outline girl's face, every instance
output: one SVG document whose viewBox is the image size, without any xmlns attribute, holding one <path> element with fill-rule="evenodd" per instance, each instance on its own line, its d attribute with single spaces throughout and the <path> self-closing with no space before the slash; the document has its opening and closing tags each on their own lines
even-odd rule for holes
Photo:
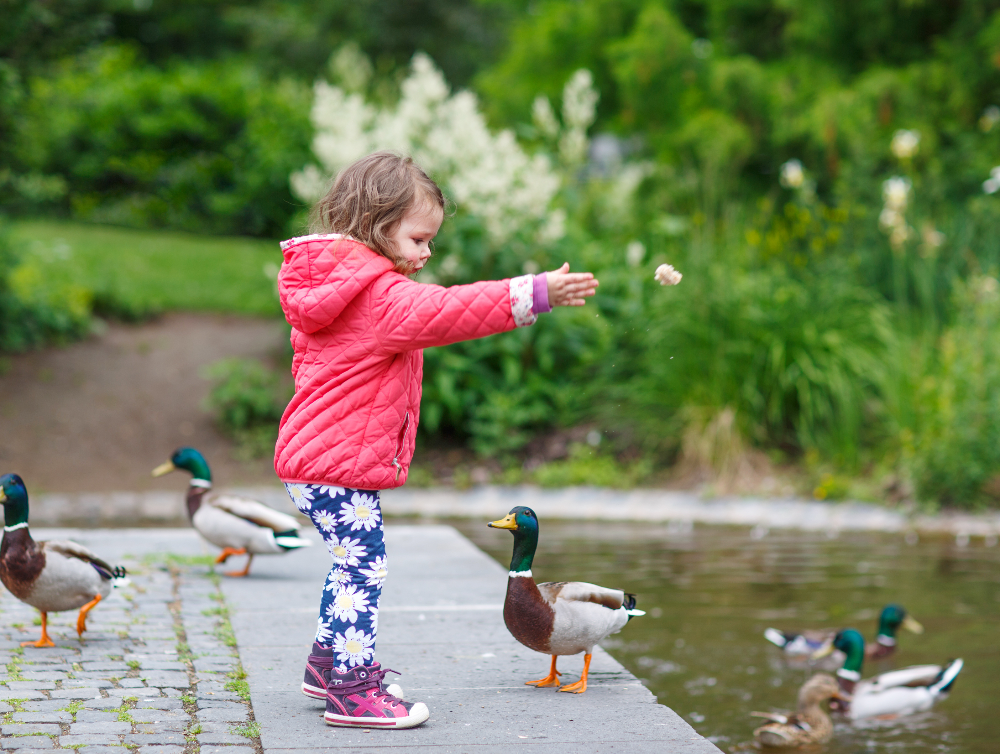
<svg viewBox="0 0 1000 754">
<path fill-rule="evenodd" d="M 430 243 L 437 234 L 443 220 L 443 209 L 428 202 L 419 202 L 406 213 L 391 236 L 399 254 L 411 264 L 414 272 L 420 270 L 431 256 Z"/>
</svg>

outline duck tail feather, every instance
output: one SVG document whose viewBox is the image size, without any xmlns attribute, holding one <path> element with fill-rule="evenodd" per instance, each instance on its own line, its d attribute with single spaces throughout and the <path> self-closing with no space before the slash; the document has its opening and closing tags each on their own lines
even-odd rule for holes
<svg viewBox="0 0 1000 754">
<path fill-rule="evenodd" d="M 291 536 L 275 536 L 274 541 L 280 547 L 286 550 L 298 549 L 304 547 L 312 546 L 312 541 Z"/>
<path fill-rule="evenodd" d="M 931 692 L 936 695 L 949 692 L 954 682 L 960 673 L 964 665 L 964 661 L 960 658 L 951 661 L 941 672 L 936 680 L 930 687 Z"/>
<path fill-rule="evenodd" d="M 788 643 L 791 637 L 783 632 L 777 629 L 769 627 L 764 631 L 764 637 L 769 641 L 780 648 L 784 648 Z"/>
<path fill-rule="evenodd" d="M 629 593 L 625 593 L 623 603 L 623 605 L 629 618 L 642 616 L 646 615 L 645 611 L 636 609 L 635 607 L 637 600 L 635 594 Z"/>
</svg>

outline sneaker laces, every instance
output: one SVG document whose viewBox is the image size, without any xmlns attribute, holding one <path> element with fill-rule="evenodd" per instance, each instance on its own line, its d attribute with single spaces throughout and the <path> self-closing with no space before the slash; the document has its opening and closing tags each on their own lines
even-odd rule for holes
<svg viewBox="0 0 1000 754">
<path fill-rule="evenodd" d="M 396 701 L 403 701 L 384 690 L 382 683 L 386 674 L 391 673 L 402 675 L 397 671 L 386 668 L 380 668 L 375 670 L 366 670 L 368 677 L 364 679 L 358 679 L 349 681 L 335 682 L 334 674 L 331 674 L 331 680 L 328 688 L 328 692 L 339 694 L 348 694 L 360 691 L 365 691 L 376 687 L 378 695 L 388 697 Z"/>
</svg>

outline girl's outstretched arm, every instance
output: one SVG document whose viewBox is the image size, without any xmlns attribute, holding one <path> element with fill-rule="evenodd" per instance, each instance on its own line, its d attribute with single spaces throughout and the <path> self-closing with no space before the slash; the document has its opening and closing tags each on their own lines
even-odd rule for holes
<svg viewBox="0 0 1000 754">
<path fill-rule="evenodd" d="M 565 262 L 559 269 L 546 273 L 548 289 L 548 297 L 550 306 L 582 306 L 586 303 L 585 298 L 595 295 L 599 282 L 592 273 L 569 273 L 569 263 Z"/>
</svg>

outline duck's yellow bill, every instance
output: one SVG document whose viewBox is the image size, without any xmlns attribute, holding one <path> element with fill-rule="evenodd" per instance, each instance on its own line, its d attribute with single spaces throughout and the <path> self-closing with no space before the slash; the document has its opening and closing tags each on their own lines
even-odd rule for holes
<svg viewBox="0 0 1000 754">
<path fill-rule="evenodd" d="M 155 468 L 152 472 L 152 477 L 160 477 L 177 469 L 171 461 L 168 461 Z"/>
<path fill-rule="evenodd" d="M 488 522 L 489 527 L 512 530 L 518 529 L 514 514 L 509 514 L 502 519 L 496 521 Z"/>
<path fill-rule="evenodd" d="M 823 658 L 832 654 L 835 648 L 832 641 L 828 641 L 818 649 L 813 652 L 810 658 L 814 660 Z"/>
<path fill-rule="evenodd" d="M 1 487 L 0 490 L 0 503 L 6 502 L 7 498 L 7 497 L 5 493 Z"/>
<path fill-rule="evenodd" d="M 902 623 L 902 627 L 916 634 L 922 634 L 924 631 L 924 627 L 916 620 L 907 614 Z"/>
</svg>

